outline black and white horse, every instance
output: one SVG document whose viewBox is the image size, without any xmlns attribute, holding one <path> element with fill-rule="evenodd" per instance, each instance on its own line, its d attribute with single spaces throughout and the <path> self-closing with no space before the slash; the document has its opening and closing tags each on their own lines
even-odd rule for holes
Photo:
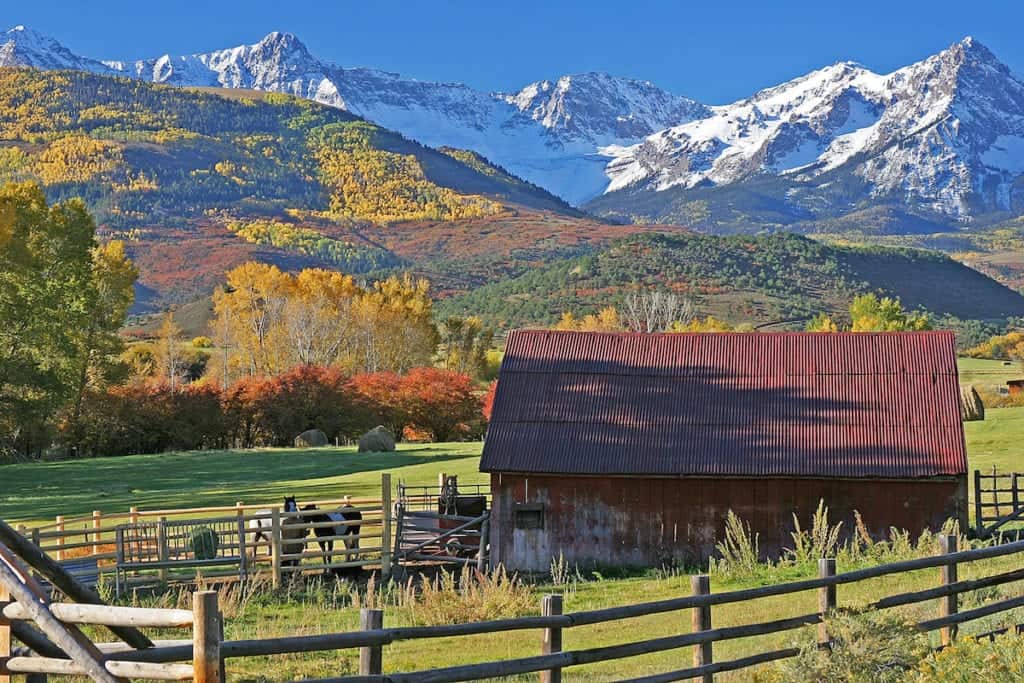
<svg viewBox="0 0 1024 683">
<path fill-rule="evenodd" d="M 281 523 L 281 553 L 286 554 L 294 554 L 301 553 L 304 547 L 304 540 L 308 533 L 308 529 L 298 524 L 298 519 L 294 517 L 287 517 Z M 254 560 L 256 555 L 256 543 L 272 541 L 272 509 L 256 511 L 256 518 L 249 521 L 248 525 L 250 531 L 254 532 L 253 539 L 254 543 L 253 554 Z M 295 496 L 289 496 L 284 498 L 282 509 L 284 513 L 295 513 L 299 511 Z M 282 566 L 297 566 L 301 560 L 283 560 Z"/>
<path fill-rule="evenodd" d="M 301 509 L 305 513 L 302 517 L 305 524 L 325 524 L 313 528 L 316 537 L 322 553 L 324 564 L 329 564 L 334 547 L 335 537 L 342 537 L 342 542 L 347 550 L 354 550 L 359 548 L 359 538 L 362 516 L 361 512 L 350 504 L 346 502 L 338 511 L 327 512 L 321 511 L 314 505 L 306 505 Z M 326 526 L 330 522 L 335 522 L 334 526 Z M 346 561 L 352 559 L 346 556 Z"/>
</svg>

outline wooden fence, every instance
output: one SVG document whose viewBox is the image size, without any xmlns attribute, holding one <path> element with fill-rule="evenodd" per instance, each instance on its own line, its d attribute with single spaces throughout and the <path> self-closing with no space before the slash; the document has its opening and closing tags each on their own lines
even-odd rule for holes
<svg viewBox="0 0 1024 683">
<path fill-rule="evenodd" d="M 987 538 L 1009 523 L 1024 520 L 1024 473 L 1010 472 L 999 472 L 994 466 L 989 474 L 978 470 L 974 470 L 974 497 L 976 533 L 979 538 Z"/>
<path fill-rule="evenodd" d="M 391 474 L 381 473 L 381 497 L 299 501 L 299 507 L 314 503 L 319 513 L 338 512 L 344 505 L 347 512 L 359 511 L 358 533 L 335 533 L 345 522 L 307 521 L 308 511 L 285 512 L 280 502 L 177 509 L 143 510 L 132 508 L 128 513 L 104 514 L 97 510 L 92 515 L 74 518 L 58 516 L 54 523 L 30 527 L 19 525 L 17 531 L 58 562 L 75 565 L 77 571 L 96 580 L 101 575 L 113 577 L 117 593 L 138 584 L 192 579 L 200 571 L 205 578 L 247 577 L 260 573 L 268 574 L 276 587 L 297 573 L 340 571 L 358 569 L 379 571 L 386 578 L 396 563 L 450 562 L 473 563 L 482 569 L 487 559 L 486 513 L 469 518 L 436 512 L 445 477 L 439 479 L 438 487 L 400 487 L 400 504 L 393 505 Z M 485 500 L 473 486 L 475 497 Z"/>
<path fill-rule="evenodd" d="M 878 598 L 867 609 L 878 610 L 939 600 L 936 616 L 916 624 L 922 632 L 940 631 L 940 643 L 951 644 L 962 624 L 1024 606 L 1024 596 L 1007 597 L 965 611 L 958 610 L 959 595 L 1024 580 L 1024 567 L 976 579 L 958 580 L 958 567 L 965 563 L 1010 556 L 1024 557 L 1024 541 L 958 552 L 955 536 L 943 536 L 939 555 L 836 574 L 835 560 L 821 559 L 818 578 L 720 593 L 711 593 L 707 576 L 692 576 L 692 595 L 672 599 L 562 614 L 561 595 L 544 596 L 539 616 L 450 625 L 386 628 L 382 610 L 362 610 L 361 631 L 255 640 L 224 641 L 220 636 L 214 593 L 198 593 L 190 619 L 176 610 L 127 611 L 114 607 L 81 612 L 74 606 L 54 606 L 53 613 L 63 619 L 147 626 L 172 622 L 179 626 L 190 622 L 194 630 L 192 641 L 156 643 L 154 648 L 128 651 L 122 644 L 95 645 L 108 672 L 144 663 L 163 665 L 191 660 L 194 680 L 206 683 L 223 681 L 225 659 L 359 649 L 359 675 L 320 680 L 316 683 L 443 683 L 537 673 L 548 683 L 560 682 L 563 669 L 687 648 L 692 650 L 692 666 L 631 679 L 632 683 L 649 683 L 697 679 L 710 682 L 717 673 L 739 670 L 795 656 L 799 650 L 790 648 L 762 651 L 728 661 L 715 661 L 713 643 L 785 632 L 818 624 L 817 641 L 824 647 L 830 642 L 825 617 L 839 606 L 839 587 L 875 578 L 938 568 L 936 587 Z M 408 640 L 445 638 L 528 630 L 539 631 L 539 655 L 419 671 L 385 673 L 385 645 Z M 574 628 L 675 612 L 691 613 L 691 632 L 595 648 L 567 649 Z M 806 592 L 817 591 L 819 608 L 814 612 L 778 620 L 714 628 L 714 607 Z M 65 659 L 38 657 L 17 649 L 4 670 L 0 654 L 0 678 L 16 671 L 44 670 L 50 673 L 67 673 L 79 665 Z M 0 610 L 9 621 L 33 617 L 17 595 L 17 601 Z M 134 669 L 133 677 L 187 676 L 187 669 Z M 0 653 L 4 651 L 4 632 L 0 629 Z M 471 648 L 450 648 L 451 652 L 472 652 Z M 635 626 L 622 633 L 639 633 Z M 753 604 L 745 613 L 757 614 Z"/>
</svg>

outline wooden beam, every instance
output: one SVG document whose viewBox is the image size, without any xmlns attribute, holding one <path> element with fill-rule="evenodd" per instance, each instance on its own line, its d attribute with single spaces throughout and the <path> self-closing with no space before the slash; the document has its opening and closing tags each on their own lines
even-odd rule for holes
<svg viewBox="0 0 1024 683">
<path fill-rule="evenodd" d="M 50 612 L 64 623 L 87 624 L 93 625 L 168 628 L 184 628 L 193 625 L 193 613 L 187 610 L 155 608 L 141 608 L 99 605 L 86 605 L 74 603 L 55 603 L 49 605 Z M 25 620 L 30 619 L 28 611 L 21 603 L 11 603 L 2 610 L 3 616 L 13 620 Z"/>
<path fill-rule="evenodd" d="M 12 633 L 16 639 L 26 646 L 33 652 L 41 656 L 55 658 L 66 658 L 67 656 L 60 648 L 55 645 L 42 633 L 29 624 L 22 622 L 13 622 L 11 626 Z"/>
<path fill-rule="evenodd" d="M 200 591 L 193 594 L 193 612 L 194 616 L 193 637 L 193 666 L 195 683 L 223 683 L 224 679 L 221 667 L 221 636 L 222 630 L 221 617 L 218 606 L 218 595 L 216 591 Z"/>
<path fill-rule="evenodd" d="M 958 594 L 954 592 L 940 599 L 940 618 L 956 614 L 958 610 Z M 941 585 L 946 586 L 957 583 L 958 577 L 958 566 L 955 561 L 941 567 Z M 956 535 L 943 535 L 939 537 L 941 554 L 948 555 L 957 551 L 958 539 Z M 957 628 L 955 623 L 941 628 L 941 644 L 945 647 L 950 646 L 956 638 Z"/>
<path fill-rule="evenodd" d="M 110 660 L 103 664 L 105 673 L 115 680 L 121 679 L 166 680 L 188 681 L 193 679 L 193 666 L 186 664 L 134 662 Z M 11 660 L 12 671 L 20 673 L 34 673 L 64 675 L 92 675 L 82 666 L 71 660 L 36 657 L 18 657 Z"/>
<path fill-rule="evenodd" d="M 711 630 L 712 626 L 711 611 L 711 606 L 700 606 L 692 609 L 691 616 L 691 633 L 695 634 Z M 693 663 L 695 669 L 713 664 L 712 642 L 703 642 L 694 646 L 693 653 Z M 710 595 L 709 575 L 696 575 L 691 577 L 692 595 Z M 705 674 L 701 676 L 702 683 L 713 683 L 713 674 Z"/>
<path fill-rule="evenodd" d="M 562 652 L 562 628 L 549 628 L 543 630 L 542 647 L 542 656 Z M 542 616 L 562 615 L 563 611 L 563 596 L 559 594 L 550 594 L 544 596 L 542 600 Z M 554 668 L 540 672 L 540 683 L 562 683 L 562 669 Z"/>
<path fill-rule="evenodd" d="M 37 547 L 27 541 L 5 522 L 0 518 L 0 544 L 8 547 L 25 562 L 45 577 L 57 588 L 75 602 L 84 604 L 103 605 L 103 601 L 95 591 L 80 583 L 62 567 Z M 118 637 L 137 649 L 152 647 L 152 641 L 139 630 L 129 627 L 111 627 L 111 631 Z"/>
<path fill-rule="evenodd" d="M 6 665 L 12 654 L 12 631 L 10 621 L 0 613 L 0 683 L 11 683 L 10 671 Z M 11 597 L 9 590 L 2 584 L 0 584 L 0 606 L 9 601 Z"/>
<path fill-rule="evenodd" d="M 377 675 L 382 673 L 382 648 L 379 644 L 360 647 L 359 658 L 359 675 Z M 371 631 L 383 629 L 383 610 L 362 608 L 360 612 L 360 629 L 364 631 Z"/>
<path fill-rule="evenodd" d="M 831 648 L 831 640 L 825 620 L 837 606 L 837 590 L 836 585 L 822 587 L 818 589 L 818 595 L 819 613 L 822 619 L 818 626 L 818 648 L 823 649 Z M 836 572 L 836 562 L 834 558 L 820 558 L 819 563 L 819 577 L 825 578 L 835 576 Z"/>
<path fill-rule="evenodd" d="M 4 585 L 15 600 L 25 606 L 34 621 L 46 636 L 67 653 L 71 660 L 80 666 L 83 673 L 98 683 L 123 683 L 120 679 L 105 668 L 102 654 L 74 625 L 66 625 L 59 621 L 28 587 L 21 580 L 19 576 L 8 563 L 6 558 L 0 564 L 0 584 Z M 4 545 L 0 544 L 0 550 L 10 552 Z"/>
</svg>

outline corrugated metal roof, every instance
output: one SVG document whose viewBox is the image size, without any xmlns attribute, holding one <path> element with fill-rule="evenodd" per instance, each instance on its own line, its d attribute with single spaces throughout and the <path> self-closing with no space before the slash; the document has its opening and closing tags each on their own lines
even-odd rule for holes
<svg viewBox="0 0 1024 683">
<path fill-rule="evenodd" d="M 646 334 L 539 331 L 515 331 L 509 335 L 480 469 L 532 473 L 915 478 L 966 473 L 966 453 L 960 411 L 954 336 L 947 332 L 870 333 L 748 333 Z"/>
</svg>

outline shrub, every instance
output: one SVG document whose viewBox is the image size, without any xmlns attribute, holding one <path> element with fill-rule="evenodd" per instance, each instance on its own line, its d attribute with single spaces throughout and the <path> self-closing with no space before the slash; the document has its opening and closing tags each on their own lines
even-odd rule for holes
<svg viewBox="0 0 1024 683">
<path fill-rule="evenodd" d="M 482 404 L 482 413 L 484 418 L 488 423 L 491 419 L 498 382 L 495 380 L 489 384 L 488 390 L 484 397 Z"/>
<path fill-rule="evenodd" d="M 987 683 L 1014 683 L 1024 679 L 1024 638 L 1017 634 L 1010 633 L 996 638 L 989 642 L 963 637 L 950 646 L 923 659 L 908 680 L 917 683 L 972 683 L 983 680 Z"/>
<path fill-rule="evenodd" d="M 403 409 L 399 395 L 401 383 L 401 377 L 395 372 L 378 372 L 376 373 L 364 373 L 353 376 L 350 383 L 353 389 L 366 404 L 372 406 L 379 418 L 379 423 L 388 429 L 392 434 L 401 435 L 403 428 L 409 421 L 409 417 Z"/>
<path fill-rule="evenodd" d="M 261 440 L 272 446 L 289 446 L 296 435 L 310 429 L 321 429 L 332 442 L 335 438 L 352 439 L 376 424 L 377 420 L 365 403 L 359 400 L 347 377 L 338 368 L 317 366 L 299 366 L 281 375 L 248 386 L 242 397 L 249 405 L 241 407 L 252 420 L 255 433 Z"/>
<path fill-rule="evenodd" d="M 865 615 L 854 615 L 837 614 L 825 620 L 832 642 L 831 649 L 819 650 L 815 637 L 809 635 L 799 642 L 800 652 L 797 657 L 780 663 L 778 668 L 783 680 L 788 682 L 827 683 L 895 683 L 903 680 L 931 650 L 927 637 L 897 615 L 885 612 L 876 612 Z"/>
<path fill-rule="evenodd" d="M 730 509 L 727 513 L 725 528 L 725 538 L 715 546 L 721 558 L 711 558 L 710 562 L 709 573 L 724 580 L 736 580 L 753 577 L 764 568 L 770 568 L 770 562 L 763 565 L 759 562 L 759 535 L 752 532 L 750 526 Z"/>
<path fill-rule="evenodd" d="M 420 625 L 440 625 L 523 616 L 536 612 L 536 601 L 530 588 L 521 582 L 516 575 L 509 575 L 502 566 L 489 573 L 480 573 L 466 566 L 459 572 L 443 570 L 434 580 L 424 581 L 418 596 L 411 581 L 407 586 L 407 603 L 414 623 Z"/>
<path fill-rule="evenodd" d="M 476 394 L 473 381 L 468 375 L 430 367 L 411 369 L 401 380 L 399 391 L 400 405 L 413 425 L 430 433 L 435 441 L 448 441 L 454 437 L 471 433 L 473 427 L 478 427 L 481 415 L 479 399 Z"/>
<path fill-rule="evenodd" d="M 191 343 L 193 347 L 198 348 L 212 348 L 214 345 L 213 341 L 210 337 L 206 336 L 197 336 L 192 339 Z"/>
</svg>

